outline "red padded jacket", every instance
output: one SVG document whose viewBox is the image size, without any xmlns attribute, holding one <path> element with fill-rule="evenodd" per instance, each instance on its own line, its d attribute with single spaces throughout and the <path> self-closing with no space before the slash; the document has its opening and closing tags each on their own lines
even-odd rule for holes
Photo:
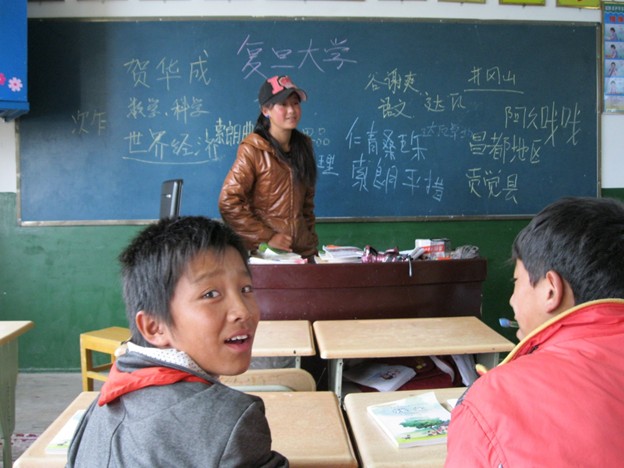
<svg viewBox="0 0 624 468">
<path fill-rule="evenodd" d="M 453 411 L 449 428 L 446 467 L 604 467 L 622 466 L 624 406 L 624 346 L 624 299 L 611 299 L 581 304 L 553 318 L 524 338 L 501 364 L 481 377 L 469 388 Z"/>
</svg>

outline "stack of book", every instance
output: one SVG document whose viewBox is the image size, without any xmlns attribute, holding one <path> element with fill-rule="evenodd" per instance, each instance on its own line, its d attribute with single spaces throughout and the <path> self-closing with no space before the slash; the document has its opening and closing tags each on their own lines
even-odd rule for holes
<svg viewBox="0 0 624 468">
<path fill-rule="evenodd" d="M 302 258 L 299 254 L 293 253 L 270 247 L 267 243 L 262 243 L 255 254 L 250 257 L 249 262 L 252 264 L 279 264 L 283 263 L 294 264 L 299 264 L 308 263 L 306 259 Z"/>
<path fill-rule="evenodd" d="M 363 250 L 357 247 L 349 246 L 325 245 L 319 253 L 319 257 L 322 262 L 333 263 L 359 263 L 363 254 Z"/>
</svg>

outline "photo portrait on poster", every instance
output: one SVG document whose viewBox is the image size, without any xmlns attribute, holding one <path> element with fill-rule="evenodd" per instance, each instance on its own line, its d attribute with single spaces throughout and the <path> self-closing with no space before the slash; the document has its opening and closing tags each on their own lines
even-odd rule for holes
<svg viewBox="0 0 624 468">
<path fill-rule="evenodd" d="M 603 78 L 604 112 L 624 112 L 624 3 L 603 3 Z"/>
</svg>

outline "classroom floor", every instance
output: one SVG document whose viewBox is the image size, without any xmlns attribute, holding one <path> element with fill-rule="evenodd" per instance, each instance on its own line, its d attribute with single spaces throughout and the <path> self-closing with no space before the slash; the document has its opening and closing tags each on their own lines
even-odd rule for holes
<svg viewBox="0 0 624 468">
<path fill-rule="evenodd" d="M 72 401 L 82 390 L 81 373 L 20 373 L 17 380 L 16 391 L 16 404 L 15 427 L 15 434 L 41 434 Z"/>
</svg>

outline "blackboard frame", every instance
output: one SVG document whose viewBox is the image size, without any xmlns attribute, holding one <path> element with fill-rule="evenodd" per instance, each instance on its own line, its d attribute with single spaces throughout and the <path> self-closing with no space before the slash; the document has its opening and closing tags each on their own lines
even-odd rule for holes
<svg viewBox="0 0 624 468">
<path fill-rule="evenodd" d="M 589 27 L 595 30 L 595 49 L 596 53 L 595 66 L 595 106 L 596 110 L 595 117 L 595 178 L 592 182 L 592 191 L 591 196 L 600 196 L 600 160 L 599 156 L 600 140 L 600 69 L 599 65 L 600 57 L 601 29 L 598 23 L 548 22 L 540 22 L 496 20 L 467 20 L 394 18 L 390 19 L 368 18 L 301 18 L 297 19 L 271 18 L 236 18 L 237 21 L 252 22 L 279 22 L 288 23 L 304 21 L 310 23 L 322 22 L 345 23 L 356 22 L 404 24 L 432 23 L 439 24 L 466 24 L 478 27 L 482 25 L 525 26 L 533 26 Z M 374 216 L 325 216 L 317 213 L 319 222 L 390 222 L 401 221 L 505 219 L 527 218 L 532 216 L 534 212 L 529 213 L 477 214 L 439 214 L 408 216 L 396 215 Z M 21 185 L 22 172 L 20 168 L 20 157 L 18 157 L 18 221 L 21 226 L 62 225 L 104 225 L 119 224 L 123 225 L 144 224 L 150 223 L 157 218 L 157 208 L 153 218 L 147 217 L 140 219 L 109 219 L 47 220 L 29 219 L 23 216 L 22 210 L 23 196 L 20 189 Z M 83 23 L 99 22 L 112 23 L 145 21 L 144 22 L 154 21 L 148 18 L 121 20 L 116 18 L 111 20 L 73 19 L 64 21 Z M 183 19 L 179 18 L 163 18 L 158 21 L 167 21 L 178 22 L 203 20 L 196 18 Z M 229 18 L 203 18 L 208 22 L 218 22 L 234 20 Z M 157 200 L 159 187 L 157 186 L 153 200 Z M 184 199 L 181 204 L 184 208 Z"/>
</svg>

